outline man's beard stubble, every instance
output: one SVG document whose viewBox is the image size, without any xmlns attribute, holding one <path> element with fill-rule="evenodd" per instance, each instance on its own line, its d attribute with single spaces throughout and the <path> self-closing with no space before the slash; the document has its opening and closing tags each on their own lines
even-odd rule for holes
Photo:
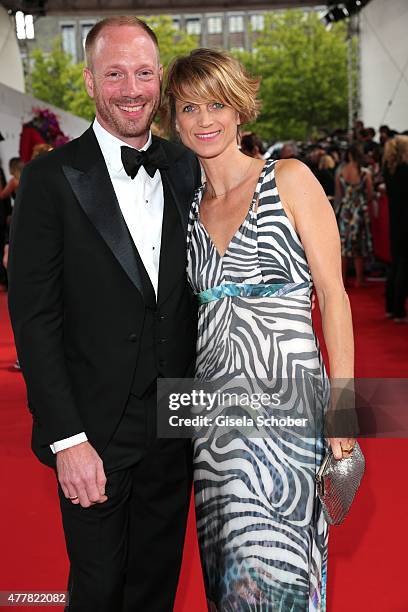
<svg viewBox="0 0 408 612">
<path fill-rule="evenodd" d="M 98 91 L 95 97 L 95 102 L 96 108 L 100 116 L 107 125 L 112 127 L 116 134 L 124 138 L 131 138 L 140 136 L 149 130 L 160 104 L 160 96 L 155 100 L 149 115 L 136 120 L 122 118 L 117 116 L 100 96 Z M 137 103 L 142 104 L 152 102 L 143 98 L 119 98 L 111 101 L 110 105 L 116 105 L 120 104 L 124 106 Z"/>
</svg>

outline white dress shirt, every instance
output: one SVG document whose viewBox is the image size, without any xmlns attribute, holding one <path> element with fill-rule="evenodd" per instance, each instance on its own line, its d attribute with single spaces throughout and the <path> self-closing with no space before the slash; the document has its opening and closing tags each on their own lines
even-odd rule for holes
<svg viewBox="0 0 408 612">
<path fill-rule="evenodd" d="M 142 165 L 134 179 L 129 178 L 124 169 L 121 158 L 121 146 L 130 146 L 111 134 L 98 123 L 97 119 L 94 119 L 93 129 L 101 149 L 114 190 L 124 219 L 155 291 L 157 296 L 164 200 L 163 188 L 160 172 L 156 171 L 152 179 Z M 66 439 L 55 442 L 50 447 L 54 453 L 88 440 L 84 431 Z M 148 140 L 141 150 L 145 150 L 151 145 L 152 139 L 151 131 L 149 133 Z"/>
</svg>

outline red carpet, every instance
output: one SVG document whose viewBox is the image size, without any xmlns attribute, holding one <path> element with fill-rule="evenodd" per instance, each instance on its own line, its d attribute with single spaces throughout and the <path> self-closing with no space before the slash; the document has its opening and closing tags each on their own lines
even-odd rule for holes
<svg viewBox="0 0 408 612">
<path fill-rule="evenodd" d="M 1 545 L 0 590 L 37 591 L 65 591 L 67 562 L 57 503 L 55 480 L 52 472 L 37 461 L 30 451 L 30 418 L 25 406 L 25 391 L 21 375 L 12 369 L 15 353 L 6 308 L 5 294 L 0 294 L 0 500 L 2 511 L 0 538 Z M 408 593 L 405 585 L 408 547 L 408 529 L 406 525 L 408 501 L 405 472 L 408 446 L 407 440 L 364 440 L 361 444 L 366 455 L 367 471 L 350 515 L 343 526 L 332 528 L 330 534 L 328 580 L 328 612 L 408 612 Z M 408 326 L 398 326 L 383 318 L 382 283 L 374 283 L 368 289 L 350 291 L 355 328 L 357 375 L 367 377 L 404 377 L 408 375 Z M 191 515 L 175 612 L 205 612 L 204 594 L 193 521 Z M 62 610 L 48 606 L 48 610 Z"/>
</svg>

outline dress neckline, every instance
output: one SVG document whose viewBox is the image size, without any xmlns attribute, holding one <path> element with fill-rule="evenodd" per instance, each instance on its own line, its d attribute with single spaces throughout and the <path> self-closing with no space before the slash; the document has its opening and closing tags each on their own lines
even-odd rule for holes
<svg viewBox="0 0 408 612">
<path fill-rule="evenodd" d="M 200 187 L 197 195 L 196 214 L 196 219 L 202 229 L 206 235 L 208 240 L 219 259 L 223 260 L 228 253 L 235 238 L 242 230 L 251 214 L 258 199 L 264 177 L 268 166 L 272 165 L 272 160 L 266 160 L 260 172 L 248 210 L 243 220 L 232 236 L 228 243 L 227 247 L 223 254 L 220 253 L 207 229 L 200 219 L 200 214 L 199 210 L 206 183 L 204 182 Z"/>
</svg>

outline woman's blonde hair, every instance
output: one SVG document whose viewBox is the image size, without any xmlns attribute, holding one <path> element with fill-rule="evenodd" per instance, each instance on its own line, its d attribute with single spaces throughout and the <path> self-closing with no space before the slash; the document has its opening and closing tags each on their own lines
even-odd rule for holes
<svg viewBox="0 0 408 612">
<path fill-rule="evenodd" d="M 402 135 L 396 135 L 395 137 L 386 141 L 384 151 L 384 157 L 383 161 L 391 174 L 395 173 L 397 166 L 404 164 L 408 164 L 408 136 Z"/>
<path fill-rule="evenodd" d="M 225 52 L 204 48 L 198 48 L 187 56 L 176 58 L 171 64 L 168 70 L 164 92 L 164 98 L 160 114 L 164 126 L 168 131 L 175 132 L 175 105 L 176 99 L 188 102 L 218 101 L 237 110 L 242 125 L 256 119 L 260 108 L 260 103 L 257 97 L 260 82 L 260 78 L 254 78 L 248 75 L 240 62 Z"/>
<path fill-rule="evenodd" d="M 318 165 L 319 170 L 333 169 L 335 167 L 335 163 L 331 155 L 326 154 L 326 155 L 321 156 L 320 160 L 319 161 L 319 167 Z"/>
</svg>

